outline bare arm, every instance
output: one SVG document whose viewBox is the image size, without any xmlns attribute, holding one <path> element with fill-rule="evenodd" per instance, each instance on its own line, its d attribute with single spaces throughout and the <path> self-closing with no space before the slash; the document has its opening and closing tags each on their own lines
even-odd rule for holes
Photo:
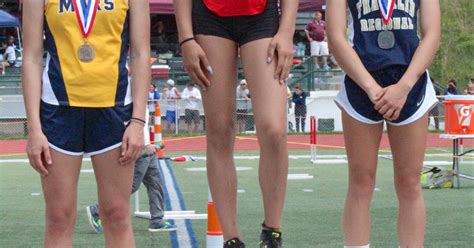
<svg viewBox="0 0 474 248">
<path fill-rule="evenodd" d="M 150 76 L 151 76 L 149 60 L 150 56 L 150 36 L 149 32 L 150 28 L 150 22 L 149 15 L 144 13 L 149 13 L 149 5 L 147 0 L 135 0 L 129 1 L 130 5 L 130 43 L 131 47 L 130 58 L 132 70 L 132 77 L 133 81 L 132 85 L 133 107 L 133 117 L 145 119 L 145 115 L 147 98 L 147 91 L 148 85 L 151 79 Z"/>
<path fill-rule="evenodd" d="M 347 23 L 346 10 L 347 6 L 346 0 L 332 0 L 327 2 L 327 7 L 326 16 L 327 24 L 326 26 L 329 45 L 331 51 L 340 66 L 347 74 L 352 79 L 367 93 L 373 103 L 380 97 L 379 94 L 382 88 L 380 87 L 369 73 L 355 51 L 349 44 L 346 38 L 346 31 Z"/>
<path fill-rule="evenodd" d="M 279 30 L 272 40 L 268 49 L 267 62 L 269 63 L 272 61 L 276 51 L 278 57 L 277 66 L 275 74 L 275 78 L 279 78 L 280 84 L 284 83 L 287 79 L 292 65 L 293 53 L 293 42 L 292 42 L 295 29 L 296 16 L 298 7 L 298 0 L 281 0 L 281 14 Z"/>
<path fill-rule="evenodd" d="M 130 22 L 130 58 L 132 70 L 132 86 L 133 110 L 132 117 L 145 120 L 147 97 L 147 90 L 151 75 L 149 62 L 150 54 L 150 39 L 149 32 L 150 28 L 149 9 L 149 3 L 145 0 L 134 0 L 129 2 Z M 122 139 L 121 155 L 120 162 L 124 165 L 129 165 L 139 157 L 144 145 L 143 140 L 144 140 L 143 125 L 135 121 L 131 120 L 130 124 L 127 128 Z"/>
<path fill-rule="evenodd" d="M 23 93 L 27 117 L 28 129 L 28 138 L 27 151 L 28 157 L 32 166 L 36 170 L 43 176 L 48 175 L 44 161 L 48 164 L 52 163 L 49 151 L 48 142 L 41 129 L 40 116 L 41 78 L 43 63 L 43 33 L 44 5 L 44 1 L 28 0 L 23 1 L 23 32 L 24 38 L 23 49 L 23 60 L 22 83 Z M 45 160 L 42 159 L 43 155 Z"/>
<path fill-rule="evenodd" d="M 419 13 L 421 33 L 422 39 L 413 57 L 407 70 L 399 82 L 404 85 L 405 85 L 411 89 L 420 77 L 424 74 L 431 63 L 439 47 L 440 39 L 440 8 L 438 0 L 421 0 Z"/>
<path fill-rule="evenodd" d="M 210 83 L 208 75 L 212 75 L 213 71 L 205 53 L 200 46 L 194 39 L 183 44 L 181 47 L 183 55 L 183 64 L 190 77 L 200 86 L 202 90 L 206 90 Z M 174 0 L 175 15 L 176 19 L 180 42 L 190 38 L 194 37 L 192 25 L 192 0 Z M 205 67 L 205 70 L 201 69 Z"/>
</svg>

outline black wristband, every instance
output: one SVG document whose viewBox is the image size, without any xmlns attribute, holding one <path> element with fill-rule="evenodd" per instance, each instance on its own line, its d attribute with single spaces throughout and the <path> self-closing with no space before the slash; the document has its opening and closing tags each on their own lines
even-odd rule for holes
<svg viewBox="0 0 474 248">
<path fill-rule="evenodd" d="M 179 43 L 179 44 L 181 48 L 183 44 L 189 41 L 195 40 L 195 38 L 193 37 L 189 38 L 188 38 L 184 40 Z"/>
<path fill-rule="evenodd" d="M 133 117 L 129 120 L 133 120 L 138 121 L 144 124 L 145 126 L 146 122 L 146 121 L 142 119 L 134 117 Z"/>
</svg>

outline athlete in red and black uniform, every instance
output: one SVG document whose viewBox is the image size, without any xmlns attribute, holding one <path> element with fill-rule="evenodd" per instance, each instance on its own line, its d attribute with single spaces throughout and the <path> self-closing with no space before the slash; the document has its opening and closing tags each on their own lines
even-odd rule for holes
<svg viewBox="0 0 474 248">
<path fill-rule="evenodd" d="M 288 159 L 286 141 L 286 82 L 292 63 L 292 45 L 298 1 L 292 0 L 281 0 L 279 6 L 277 0 L 175 0 L 175 7 L 179 33 L 184 59 L 184 64 L 192 79 L 201 87 L 206 120 L 207 140 L 207 161 L 209 186 L 216 205 L 219 219 L 223 230 L 225 242 L 224 247 L 244 247 L 237 225 L 236 215 L 237 181 L 233 152 L 235 137 L 235 104 L 237 76 L 237 60 L 240 50 L 240 57 L 251 94 L 258 140 L 261 148 L 259 171 L 259 179 L 263 197 L 265 215 L 262 229 L 260 247 L 281 247 L 281 218 L 284 202 L 288 169 Z"/>
</svg>

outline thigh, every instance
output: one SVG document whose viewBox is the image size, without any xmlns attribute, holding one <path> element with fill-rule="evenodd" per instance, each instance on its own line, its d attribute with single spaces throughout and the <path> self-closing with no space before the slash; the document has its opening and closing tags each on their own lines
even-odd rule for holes
<svg viewBox="0 0 474 248">
<path fill-rule="evenodd" d="M 76 206 L 78 180 L 82 161 L 82 156 L 73 156 L 65 154 L 50 148 L 53 164 L 47 167 L 49 173 L 47 177 L 41 177 L 42 186 L 47 210 L 52 210 L 60 208 L 65 209 L 63 208 L 74 210 Z"/>
<path fill-rule="evenodd" d="M 405 178 L 411 177 L 412 178 L 418 178 L 423 165 L 428 129 L 428 116 L 426 113 L 424 116 L 416 121 L 409 124 L 400 126 L 388 125 L 388 133 L 394 162 L 395 176 L 396 178 L 401 176 Z"/>
<path fill-rule="evenodd" d="M 271 39 L 267 38 L 250 42 L 241 47 L 241 57 L 245 75 L 248 83 L 251 96 L 253 109 L 255 117 L 255 121 L 257 128 L 267 128 L 261 125 L 271 124 L 274 127 L 286 129 L 287 105 L 287 84 L 279 84 L 279 80 L 274 78 L 276 67 L 277 59 L 275 59 L 269 64 L 266 62 L 267 52 Z"/>
<path fill-rule="evenodd" d="M 222 125 L 233 125 L 233 119 L 235 111 L 236 88 L 237 74 L 237 47 L 236 43 L 228 39 L 212 36 L 197 35 L 196 39 L 208 57 L 209 62 L 213 69 L 213 74 L 208 76 L 211 84 L 206 91 L 202 91 L 202 100 L 205 112 L 206 122 L 206 129 L 209 131 L 218 128 Z"/>
<path fill-rule="evenodd" d="M 367 175 L 375 178 L 376 169 L 378 157 L 378 153 L 383 130 L 383 123 L 375 124 L 367 124 L 354 119 L 343 110 L 342 111 L 342 117 L 346 152 L 348 157 L 350 175 Z"/>
<path fill-rule="evenodd" d="M 92 156 L 92 160 L 98 189 L 99 201 L 99 205 L 110 206 L 115 206 L 118 204 L 122 204 L 129 201 L 132 188 L 132 181 L 134 173 L 134 164 L 122 165 L 119 163 L 120 153 L 120 148 L 117 148 L 110 151 Z"/>
</svg>

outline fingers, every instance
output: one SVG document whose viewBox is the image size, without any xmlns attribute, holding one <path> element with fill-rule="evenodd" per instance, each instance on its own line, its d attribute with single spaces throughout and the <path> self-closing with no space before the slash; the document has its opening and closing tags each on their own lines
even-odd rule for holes
<svg viewBox="0 0 474 248">
<path fill-rule="evenodd" d="M 49 147 L 43 147 L 43 155 L 45 160 L 48 165 L 51 165 L 52 164 L 52 160 L 50 151 Z"/>
<path fill-rule="evenodd" d="M 375 110 L 379 111 L 380 113 L 380 109 L 387 104 L 387 100 L 382 97 L 380 97 L 382 98 L 377 101 L 376 102 L 374 106 Z"/>
<path fill-rule="evenodd" d="M 124 137 L 122 141 L 121 150 L 121 156 L 124 157 L 128 149 L 128 141 L 127 137 Z"/>
<path fill-rule="evenodd" d="M 283 69 L 282 73 L 280 77 L 280 84 L 285 84 L 288 79 L 289 75 L 292 65 L 292 61 L 291 57 L 288 57 L 286 61 L 286 64 L 284 68 Z"/>
<path fill-rule="evenodd" d="M 390 120 L 388 121 L 392 120 L 392 116 L 395 111 L 395 109 L 391 108 L 390 109 L 389 108 L 383 116 L 385 118 L 383 119 Z"/>
<path fill-rule="evenodd" d="M 285 59 L 279 56 L 278 58 L 277 65 L 275 73 L 274 78 L 279 80 L 284 79 L 280 76 L 282 76 L 282 71 L 283 73 L 284 66 L 286 62 Z"/>
<path fill-rule="evenodd" d="M 32 167 L 42 176 L 45 177 L 48 175 L 48 172 L 44 165 L 42 160 L 41 158 L 42 154 L 42 150 L 37 150 L 33 151 L 29 151 L 28 154 L 28 158 Z"/>
<path fill-rule="evenodd" d="M 140 135 L 134 135 L 133 133 L 129 133 L 127 129 L 122 142 L 122 151 L 121 155 L 122 155 L 119 161 L 122 165 L 128 165 L 135 161 L 139 157 L 143 147 L 143 136 L 139 137 L 138 136 Z"/>
<path fill-rule="evenodd" d="M 208 73 L 209 75 L 213 75 L 213 70 L 210 64 L 206 55 L 204 53 L 202 56 L 201 54 L 200 60 L 201 58 L 201 62 L 204 67 Z"/>
<path fill-rule="evenodd" d="M 267 53 L 267 57 L 266 61 L 269 65 L 273 60 L 276 48 L 276 42 L 275 42 L 272 40 L 268 48 Z"/>
</svg>

